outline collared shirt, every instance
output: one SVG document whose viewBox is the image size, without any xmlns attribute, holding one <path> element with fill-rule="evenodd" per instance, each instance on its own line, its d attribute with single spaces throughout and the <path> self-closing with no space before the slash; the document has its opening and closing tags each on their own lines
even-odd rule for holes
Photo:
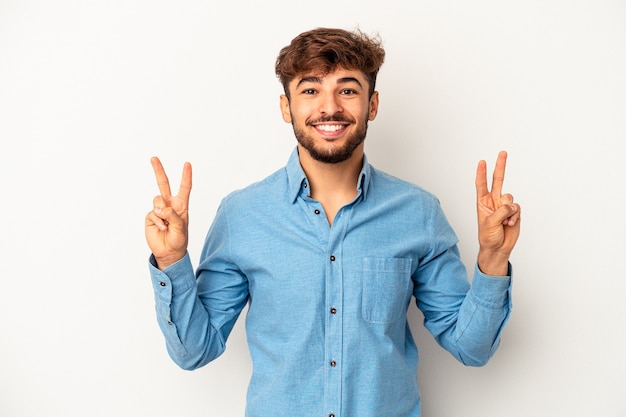
<svg viewBox="0 0 626 417">
<path fill-rule="evenodd" d="M 340 209 L 330 227 L 321 204 L 310 197 L 310 186 L 295 149 L 286 167 L 260 182 L 231 194 L 222 201 L 205 242 L 198 267 L 195 272 L 188 256 L 163 271 L 150 266 L 155 291 L 157 316 L 171 357 L 183 369 L 195 369 L 218 357 L 224 350 L 226 341 L 241 311 L 247 304 L 246 333 L 254 369 L 247 392 L 246 416 L 253 417 L 411 417 L 420 415 L 420 397 L 417 382 L 418 352 L 407 322 L 407 310 L 413 298 L 423 313 L 425 326 L 439 344 L 465 365 L 483 366 L 499 346 L 500 333 L 510 314 L 510 277 L 489 277 L 475 268 L 471 287 L 456 245 L 457 239 L 443 213 L 436 197 L 419 187 L 379 171 L 364 160 L 355 200 Z"/>
</svg>

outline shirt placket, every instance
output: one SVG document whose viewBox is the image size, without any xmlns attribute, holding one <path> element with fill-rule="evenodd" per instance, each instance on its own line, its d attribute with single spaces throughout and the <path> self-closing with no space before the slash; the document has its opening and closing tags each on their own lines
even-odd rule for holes
<svg viewBox="0 0 626 417">
<path fill-rule="evenodd" d="M 325 245 L 324 254 L 326 267 L 325 286 L 325 302 L 324 363 L 319 365 L 325 367 L 324 396 L 324 413 L 321 417 L 341 417 L 341 409 L 343 370 L 343 271 L 343 242 L 352 205 L 345 206 L 335 216 L 332 227 L 329 225 L 322 206 L 319 202 L 310 198 L 305 192 L 308 186 L 305 180 L 301 196 L 305 204 L 306 209 L 314 224 L 321 244 Z"/>
<path fill-rule="evenodd" d="M 341 404 L 343 372 L 343 311 L 343 239 L 350 207 L 345 207 L 337 213 L 330 229 L 326 254 L 327 259 L 326 270 L 326 295 L 325 299 L 326 317 L 325 346 L 326 376 L 325 393 L 326 417 L 339 417 L 341 413 Z"/>
</svg>

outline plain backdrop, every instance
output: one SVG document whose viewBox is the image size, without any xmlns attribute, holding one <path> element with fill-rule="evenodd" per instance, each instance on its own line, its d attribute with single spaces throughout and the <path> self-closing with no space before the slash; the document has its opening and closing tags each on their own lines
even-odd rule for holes
<svg viewBox="0 0 626 417">
<path fill-rule="evenodd" d="M 281 120 L 278 104 L 281 88 L 272 70 L 277 52 L 299 33 L 320 26 L 356 28 L 382 37 L 388 55 L 379 75 L 380 113 L 369 129 L 365 152 L 374 166 L 421 185 L 437 195 L 459 237 L 464 262 L 471 269 L 477 252 L 474 177 L 477 161 L 486 158 L 490 171 L 500 149 L 510 151 L 504 191 L 513 193 L 523 208 L 522 234 L 514 254 L 514 309 L 497 355 L 483 368 L 465 368 L 439 347 L 422 327 L 420 314 L 413 306 L 409 317 L 421 353 L 420 376 L 424 417 L 516 417 L 520 416 L 617 417 L 626 415 L 626 306 L 625 259 L 626 5 L 623 0 L 435 1 L 288 1 L 0 0 L 0 417 L 97 417 L 242 416 L 251 366 L 241 319 L 222 357 L 198 371 L 180 371 L 168 357 L 155 318 L 143 224 L 157 190 L 148 158 L 160 155 L 176 190 L 184 161 L 194 164 L 189 250 L 194 263 L 220 200 L 229 192 L 265 177 L 285 164 L 295 144 L 291 128 Z"/>
</svg>

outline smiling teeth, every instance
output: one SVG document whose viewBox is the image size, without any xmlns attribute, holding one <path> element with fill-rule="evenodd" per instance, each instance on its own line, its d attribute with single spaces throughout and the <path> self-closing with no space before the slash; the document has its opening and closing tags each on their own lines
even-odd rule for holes
<svg viewBox="0 0 626 417">
<path fill-rule="evenodd" d="M 341 129 L 344 127 L 341 125 L 317 125 L 316 127 L 317 129 L 329 132 L 333 132 Z"/>
</svg>

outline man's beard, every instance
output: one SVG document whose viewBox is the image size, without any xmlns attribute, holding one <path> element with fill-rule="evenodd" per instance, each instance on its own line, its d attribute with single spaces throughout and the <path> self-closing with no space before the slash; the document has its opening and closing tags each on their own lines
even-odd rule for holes
<svg viewBox="0 0 626 417">
<path fill-rule="evenodd" d="M 304 129 L 300 129 L 292 122 L 294 133 L 298 142 L 304 149 L 308 151 L 312 158 L 323 163 L 336 164 L 348 160 L 356 149 L 364 142 L 367 130 L 367 118 L 365 124 L 352 134 L 346 138 L 343 146 L 339 147 L 332 143 L 327 145 L 322 148 L 321 146 L 316 146 L 314 138 L 306 134 Z M 338 121 L 351 121 L 340 116 L 331 116 L 317 121 L 314 123 Z"/>
</svg>

